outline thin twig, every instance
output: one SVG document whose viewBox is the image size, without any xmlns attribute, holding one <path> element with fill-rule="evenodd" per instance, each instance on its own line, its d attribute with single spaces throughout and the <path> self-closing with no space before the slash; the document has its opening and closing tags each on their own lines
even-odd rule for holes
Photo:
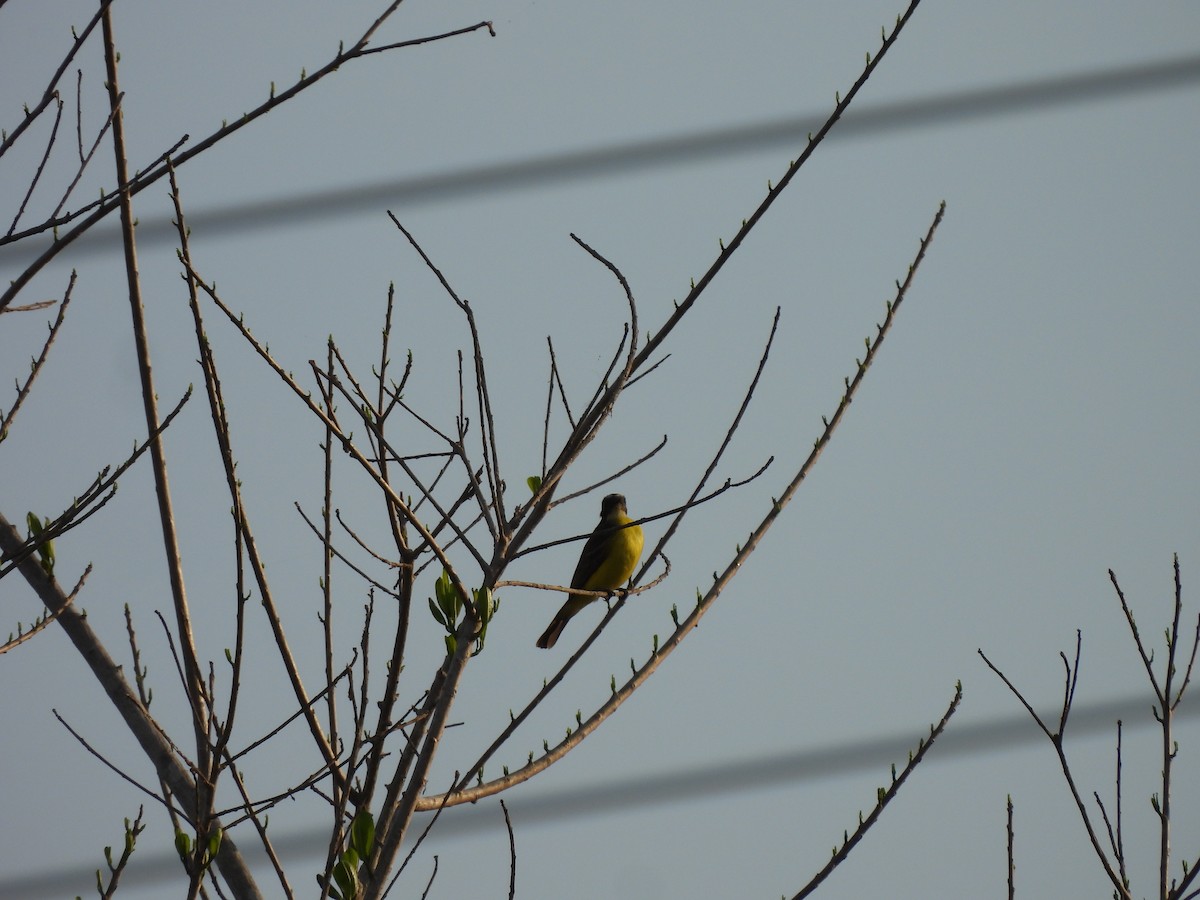
<svg viewBox="0 0 1200 900">
<path fill-rule="evenodd" d="M 39 103 L 28 112 L 20 124 L 0 140 L 0 158 L 19 139 L 24 132 L 58 96 L 57 83 L 103 16 L 113 0 L 101 0 L 100 6 L 84 29 L 77 35 L 74 43 L 52 76 Z M 0 308 L 6 305 L 0 301 Z"/>
<path fill-rule="evenodd" d="M 426 885 L 421 895 L 421 900 L 427 900 L 435 878 L 438 872 L 439 858 L 437 854 L 433 854 L 433 867 Z"/>
<path fill-rule="evenodd" d="M 238 808 L 245 811 L 245 819 L 249 820 L 255 828 L 258 839 L 269 859 L 286 897 L 290 900 L 295 896 L 287 877 L 281 860 L 268 833 L 267 827 L 251 800 L 242 775 L 236 764 L 230 761 L 229 766 L 230 775 L 244 804 Z"/>
<path fill-rule="evenodd" d="M 75 599 L 92 569 L 92 565 L 89 563 L 76 585 L 68 597 L 64 606 L 52 612 L 48 610 L 32 624 L 28 630 L 18 632 L 17 636 L 12 638 L 0 645 L 0 656 L 31 639 L 37 634 L 43 631 L 51 624 L 56 621 L 61 613 L 68 609 Z"/>
<path fill-rule="evenodd" d="M 1148 652 L 1140 637 L 1140 633 L 1130 607 L 1112 569 L 1108 569 L 1109 579 L 1116 592 L 1138 651 L 1159 704 L 1165 706 L 1166 700 L 1159 686 L 1157 678 L 1152 666 L 1152 654 Z"/>
<path fill-rule="evenodd" d="M 57 218 L 73 192 L 82 178 L 86 169 L 112 125 L 113 120 L 123 100 L 123 93 L 117 97 L 117 106 L 109 111 L 106 121 L 97 134 L 91 148 L 85 156 L 82 151 L 82 135 L 80 129 L 79 134 L 80 165 L 74 177 L 66 189 L 50 216 L 51 220 Z M 77 95 L 77 110 L 81 115 L 80 101 Z M 81 129 L 81 122 L 77 122 L 77 128 Z"/>
<path fill-rule="evenodd" d="M 352 562 L 338 549 L 330 543 L 329 548 L 330 555 L 340 560 L 350 569 L 358 575 L 372 587 L 378 589 L 394 598 L 398 596 L 396 592 L 388 588 L 380 582 L 374 579 L 359 567 Z M 303 520 L 320 540 L 322 536 L 321 532 L 309 518 L 297 501 L 294 505 Z"/>
<path fill-rule="evenodd" d="M 57 240 L 17 277 L 0 296 L 0 311 L 6 308 L 35 275 L 69 245 L 121 206 L 123 196 L 133 196 L 165 177 L 167 173 L 166 160 L 169 154 L 177 168 L 309 88 L 350 61 L 369 54 L 367 46 L 375 33 L 400 5 L 401 0 L 392 0 L 385 10 L 349 49 L 342 48 L 330 61 L 310 74 L 306 74 L 289 88 L 279 93 L 274 93 L 262 104 L 218 129 L 176 156 L 174 148 L 150 166 L 144 168 L 133 182 L 121 182 L 114 193 L 93 204 L 2 240 L 1 245 L 60 227 L 85 215 L 73 228 L 59 235 Z M 32 119 L 28 116 L 0 148 L 1 155 Z M 489 22 L 481 22 L 452 34 L 466 33 L 483 29 L 493 33 Z M 62 65 L 63 70 L 85 36 L 96 23 L 94 19 Z M 408 41 L 409 45 L 444 38 L 446 34 Z M 103 0 L 104 6 L 97 18 L 102 18 L 112 0 Z M 185 136 L 176 144 L 176 148 L 189 138 Z M 55 74 L 55 82 L 61 73 Z"/>
<path fill-rule="evenodd" d="M 1073 776 L 1065 751 L 1061 733 L 1051 732 L 1042 717 L 1037 714 L 1024 696 L 1000 669 L 991 662 L 981 648 L 978 653 L 988 667 L 1000 678 L 1028 712 L 1053 746 L 1070 793 L 1083 823 L 1094 851 L 1102 867 L 1116 891 L 1117 897 L 1130 900 L 1129 890 L 1123 883 L 1122 877 L 1114 867 L 1103 847 Z M 1060 717 L 1060 723 L 1065 724 L 1069 711 L 1067 707 L 1071 699 L 1070 672 L 1068 667 L 1067 681 L 1068 685 L 1064 693 L 1064 708 Z"/>
<path fill-rule="evenodd" d="M 481 504 L 489 531 L 494 539 L 499 537 L 498 523 L 505 520 L 501 470 L 493 410 L 491 402 L 481 341 L 473 310 L 469 302 L 455 291 L 444 274 L 427 254 L 411 233 L 392 212 L 388 211 L 389 216 L 397 228 L 422 259 L 427 267 L 463 314 L 468 326 L 472 342 L 476 398 L 480 416 L 480 438 L 484 460 L 484 470 L 489 483 L 490 504 Z"/>
<path fill-rule="evenodd" d="M 149 448 L 151 438 L 135 446 L 134 451 L 117 468 L 105 467 L 94 480 L 60 516 L 45 524 L 40 534 L 31 537 L 19 548 L 0 552 L 0 562 L 6 563 L 0 569 L 0 579 L 46 543 L 77 527 L 105 506 L 115 494 L 118 480 Z M 173 421 L 191 396 L 191 387 L 162 422 L 155 434 L 161 435 Z"/>
<path fill-rule="evenodd" d="M 917 751 L 911 754 L 908 762 L 898 776 L 892 768 L 892 783 L 886 788 L 877 788 L 877 803 L 868 816 L 860 820 L 858 827 L 835 851 L 828 863 L 792 899 L 800 900 L 811 895 L 837 867 L 844 861 L 866 833 L 878 820 L 886 806 L 893 800 L 907 779 L 924 758 L 930 746 L 944 731 L 962 698 L 961 682 L 957 685 L 955 695 L 942 718 L 935 726 L 931 726 L 929 737 L 919 742 Z"/>
<path fill-rule="evenodd" d="M 56 709 L 52 709 L 52 714 L 80 744 L 84 749 L 98 760 L 106 767 L 135 788 L 164 806 L 169 805 L 166 800 L 144 785 L 109 760 L 93 746 L 78 732 L 70 725 Z M 186 818 L 188 813 L 184 810 L 179 810 Z"/>
<path fill-rule="evenodd" d="M 779 182 L 769 189 L 767 195 L 755 211 L 746 219 L 730 241 L 722 245 L 722 252 L 704 274 L 694 282 L 689 292 L 666 321 L 647 341 L 634 365 L 639 369 L 669 336 L 762 218 L 838 122 L 897 40 L 920 4 L 920 0 L 911 0 L 909 7 L 898 17 L 891 33 L 885 36 L 877 52 L 869 56 L 866 65 L 859 77 L 844 96 L 839 97 L 832 114 L 815 134 L 810 136 L 801 154 L 792 162 Z"/>
<path fill-rule="evenodd" d="M 515 900 L 516 890 L 516 874 L 517 860 L 514 830 L 508 808 L 503 799 L 500 799 L 499 803 L 503 812 L 506 829 L 508 834 L 510 851 L 510 871 L 509 900 Z"/>
<path fill-rule="evenodd" d="M 198 280 L 199 286 L 241 334 L 251 347 L 287 385 L 317 419 L 332 427 L 332 431 L 346 453 L 354 459 L 398 508 L 406 519 L 424 540 L 428 542 L 432 551 L 447 570 L 455 583 L 462 584 L 462 579 L 457 576 L 456 568 L 422 523 L 391 485 L 381 478 L 377 469 L 329 414 L 314 402 L 311 397 L 252 334 L 240 316 L 236 315 L 220 298 L 212 286 Z"/>
<path fill-rule="evenodd" d="M 8 231 L 6 236 L 11 236 L 15 230 L 23 214 L 32 195 L 44 172 L 56 140 L 63 112 L 64 103 L 56 94 L 55 99 L 56 109 L 54 122 L 42 157 L 29 183 L 28 188 L 20 204 Z"/>
<path fill-rule="evenodd" d="M 623 588 L 594 591 L 568 587 L 568 586 L 518 580 L 502 580 L 495 583 L 492 590 L 498 590 L 505 587 L 516 587 L 555 592 L 565 592 L 576 596 L 587 597 L 603 598 L 636 596 L 649 591 L 661 584 L 670 573 L 669 561 L 663 556 L 665 563 L 663 572 L 651 582 L 632 588 Z"/>
<path fill-rule="evenodd" d="M 1007 796 L 1007 872 L 1008 900 L 1015 900 L 1015 865 L 1014 842 L 1013 804 L 1011 794 Z"/>
<path fill-rule="evenodd" d="M 111 855 L 106 847 L 106 862 L 110 871 L 110 878 L 108 884 L 101 893 L 102 900 L 110 900 L 115 894 L 121 877 L 134 851 L 137 839 L 146 827 L 142 822 L 145 808 L 139 804 L 139 811 L 132 825 L 127 818 L 125 821 L 125 839 L 123 843 L 123 850 L 115 867 L 111 861 Z M 97 872 L 99 882 L 99 870 Z"/>
<path fill-rule="evenodd" d="M 16 400 L 6 413 L 0 416 L 0 440 L 6 438 L 10 428 L 20 408 L 30 393 L 33 383 L 44 366 L 51 347 L 65 320 L 66 313 L 71 301 L 72 295 L 77 279 L 77 272 L 73 269 L 55 319 L 49 327 L 49 331 L 38 356 L 31 364 L 30 371 L 23 385 L 18 388 Z"/>
<path fill-rule="evenodd" d="M 592 492 L 603 486 L 614 482 L 645 463 L 654 457 L 665 448 L 668 442 L 668 436 L 664 434 L 659 443 L 646 453 L 614 472 L 597 481 L 587 485 L 573 492 L 558 497 L 547 505 L 549 510 Z M 517 555 L 523 555 L 532 551 L 528 548 Z"/>
<path fill-rule="evenodd" d="M 1128 888 L 1130 884 L 1126 866 L 1126 860 L 1123 842 L 1123 802 L 1122 795 L 1123 763 L 1122 759 L 1123 749 L 1123 723 L 1118 719 L 1117 726 L 1116 759 L 1116 774 L 1115 778 L 1116 794 L 1116 842 L 1115 853 L 1122 882 Z"/>
</svg>

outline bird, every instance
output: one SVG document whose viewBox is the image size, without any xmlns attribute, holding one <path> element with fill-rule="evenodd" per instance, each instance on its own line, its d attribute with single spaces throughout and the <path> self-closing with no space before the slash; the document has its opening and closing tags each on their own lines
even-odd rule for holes
<svg viewBox="0 0 1200 900">
<path fill-rule="evenodd" d="M 632 522 L 627 512 L 626 498 L 622 494 L 614 493 L 605 496 L 601 504 L 600 521 L 584 545 L 570 585 L 572 590 L 602 591 L 611 592 L 625 584 L 631 577 L 643 551 L 644 537 L 642 528 Z M 539 648 L 547 649 L 554 646 L 567 622 L 588 604 L 599 598 L 594 596 L 576 595 L 568 591 L 568 597 L 537 642 Z"/>
</svg>

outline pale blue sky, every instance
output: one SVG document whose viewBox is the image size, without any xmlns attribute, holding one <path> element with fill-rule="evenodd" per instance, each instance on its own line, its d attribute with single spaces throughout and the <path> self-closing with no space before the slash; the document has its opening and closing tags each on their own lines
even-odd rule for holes
<svg viewBox="0 0 1200 900">
<path fill-rule="evenodd" d="M 727 560 L 801 462 L 942 199 L 948 214 L 895 327 L 842 428 L 792 506 L 709 617 L 643 691 L 565 761 L 508 795 L 518 847 L 517 897 L 775 897 L 803 886 L 904 755 L 882 755 L 874 768 L 719 796 L 541 823 L 522 821 L 522 804 L 572 788 L 911 732 L 914 745 L 963 681 L 966 696 L 951 732 L 1020 711 L 975 654 L 981 646 L 1041 705 L 1061 697 L 1061 651 L 1084 629 L 1080 704 L 1133 696 L 1145 683 L 1105 571 L 1114 567 L 1147 635 L 1159 635 L 1170 611 L 1171 553 L 1180 552 L 1186 597 L 1200 586 L 1196 247 L 1200 247 L 1200 91 L 1193 85 L 827 142 L 715 282 L 671 348 L 672 359 L 634 392 L 581 462 L 573 487 L 620 467 L 669 434 L 663 457 L 618 482 L 636 516 L 680 504 L 741 397 L 777 305 L 784 309 L 767 376 L 719 477 L 743 477 L 773 453 L 777 463 L 757 484 L 697 511 L 671 547 L 672 578 L 628 606 L 585 662 L 496 762 L 515 765 L 608 696 L 609 685 Z M 542 155 L 829 111 L 903 7 L 886 3 L 407 3 L 379 36 L 392 42 L 492 19 L 497 30 L 355 62 L 179 173 L 189 213 Z M 638 298 L 643 327 L 655 329 L 800 148 L 799 144 L 439 201 L 377 203 L 235 235 L 195 228 L 196 264 L 287 367 L 300 374 L 332 333 L 364 375 L 374 363 L 388 282 L 402 299 L 395 343 L 416 356 L 409 400 L 447 424 L 454 349 L 468 345 L 462 321 L 384 214 L 392 208 L 476 309 L 489 362 L 511 492 L 540 464 L 547 333 L 554 337 L 567 384 L 584 397 L 610 355 L 625 303 L 611 277 L 567 238 L 573 231 L 622 268 Z M 1005 794 L 1016 802 L 1019 897 L 1108 895 L 1047 744 L 930 759 L 819 897 L 1003 896 Z M 373 21 L 382 3 L 211 3 L 193 7 L 120 0 L 116 20 L 133 164 L 144 165 L 186 132 L 197 139 L 321 63 Z M 0 879 L 98 865 L 140 800 L 64 733 L 50 707 L 143 779 L 151 774 L 63 636 L 52 633 L 2 658 L 0 753 L 7 820 Z M 859 111 L 934 95 L 1197 55 L 1200 9 L 1194 2 L 957 4 L 927 0 L 859 100 Z M 78 265 L 77 299 L 39 390 L 1 451 L 0 510 L 55 512 L 143 434 L 119 255 L 67 254 L 24 297 L 52 297 Z M 299 651 L 316 679 L 319 553 L 290 504 L 319 510 L 320 431 L 212 311 L 208 325 L 223 371 L 247 499 Z M 106 512 L 60 543 L 60 576 L 98 564 L 81 603 L 118 656 L 124 646 L 122 604 L 133 606 L 162 716 L 177 725 L 178 689 L 153 611 L 170 607 L 155 550 L 148 470 L 137 468 Z M 586 632 L 584 615 L 552 653 L 532 647 L 558 599 L 508 589 L 484 654 L 472 664 L 435 774 L 445 782 L 534 691 Z M 228 508 L 200 396 L 167 438 L 189 586 L 204 656 L 219 660 L 230 640 Z M 0 111 L 10 132 L 93 6 L 12 2 L 0 9 Z M 508 844 L 494 799 L 495 828 L 462 837 L 431 835 L 395 895 L 418 896 L 438 854 L 434 897 L 505 896 Z M 141 253 L 160 397 L 169 404 L 201 376 L 173 248 L 157 243 Z M 1126 800 L 1135 892 L 1151 894 L 1156 863 L 1148 798 L 1159 767 L 1150 729 L 1126 735 Z M 1198 728 L 1182 727 L 1176 847 L 1200 854 Z M 247 736 L 274 723 L 287 703 L 278 664 L 267 657 L 243 700 Z M 20 377 L 45 328 L 42 313 L 3 317 L 0 378 Z M 1085 790 L 1112 791 L 1109 735 L 1068 742 Z M 13 210 L 42 146 L 30 137 L 0 163 L 3 209 Z M 251 784 L 268 794 L 311 765 L 283 740 Z M 374 494 L 347 472 L 337 505 L 369 533 L 380 534 Z M 578 548 L 565 546 L 518 563 L 511 577 L 565 581 Z M 592 497 L 554 512 L 545 539 L 589 530 L 599 501 Z M 37 612 L 22 584 L 0 581 L 0 607 L 11 628 Z M 309 833 L 324 813 L 306 802 L 271 815 L 278 834 Z M 83 55 L 86 121 L 103 118 L 97 44 Z M 147 227 L 168 210 L 165 185 L 138 198 Z M 361 586 L 344 573 L 337 584 L 349 615 L 362 604 Z M 419 674 L 441 645 L 430 621 L 426 647 L 409 664 Z M 320 861 L 291 862 L 302 896 Z M 114 181 L 106 153 L 84 195 Z M 162 897 L 162 887 L 129 888 L 127 898 Z M 16 266 L 0 251 L 0 278 L 14 278 Z M 87 878 L 55 894 L 88 894 Z"/>
</svg>

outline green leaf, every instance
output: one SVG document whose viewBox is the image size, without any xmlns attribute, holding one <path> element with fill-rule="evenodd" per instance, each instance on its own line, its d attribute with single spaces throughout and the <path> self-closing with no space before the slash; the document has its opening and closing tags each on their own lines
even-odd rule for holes
<svg viewBox="0 0 1200 900">
<path fill-rule="evenodd" d="M 448 628 L 453 623 L 457 622 L 461 613 L 461 598 L 452 581 L 447 571 L 443 570 L 442 574 L 435 583 L 435 592 L 439 606 L 445 617 Z"/>
<path fill-rule="evenodd" d="M 449 627 L 447 622 L 432 598 L 428 598 L 429 606 L 431 613 L 436 621 L 444 627 Z"/>
<path fill-rule="evenodd" d="M 538 476 L 529 476 L 526 481 L 532 495 L 536 495 L 540 489 L 542 484 L 542 479 Z"/>
<path fill-rule="evenodd" d="M 191 853 L 192 842 L 190 836 L 185 832 L 178 829 L 175 833 L 174 843 L 181 860 L 186 863 Z"/>
<path fill-rule="evenodd" d="M 360 810 L 355 816 L 351 825 L 350 840 L 350 845 L 362 859 L 369 857 L 373 849 L 375 834 L 375 824 L 372 814 L 366 810 Z"/>
<path fill-rule="evenodd" d="M 476 654 L 482 651 L 486 637 L 488 625 L 499 606 L 499 599 L 494 597 L 490 589 L 481 588 L 472 591 L 474 599 L 475 607 L 481 618 L 481 626 L 477 641 Z"/>
<path fill-rule="evenodd" d="M 210 834 L 208 842 L 208 860 L 216 859 L 223 837 L 223 829 L 217 828 Z"/>
<path fill-rule="evenodd" d="M 344 856 L 333 868 L 333 877 L 344 897 L 352 897 L 356 895 L 358 884 L 357 872 L 348 866 Z"/>
<path fill-rule="evenodd" d="M 54 540 L 47 540 L 37 550 L 42 568 L 48 576 L 53 577 L 53 572 L 55 560 Z M 50 522 L 49 518 L 43 520 L 30 510 L 27 514 L 27 523 L 31 538 L 40 538 L 46 527 Z"/>
</svg>

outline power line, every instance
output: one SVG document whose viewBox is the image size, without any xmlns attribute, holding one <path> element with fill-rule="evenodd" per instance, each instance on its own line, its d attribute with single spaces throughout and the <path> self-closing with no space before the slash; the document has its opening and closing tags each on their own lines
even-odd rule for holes
<svg viewBox="0 0 1200 900">
<path fill-rule="evenodd" d="M 564 820 L 627 810 L 633 807 L 712 799 L 721 796 L 873 770 L 884 780 L 890 763 L 906 760 L 918 740 L 928 736 L 928 729 L 916 729 L 824 747 L 778 753 L 527 796 L 519 789 L 504 795 L 517 829 L 549 825 Z M 1027 714 L 1022 711 L 985 722 L 957 727 L 952 723 L 931 750 L 925 766 L 959 757 L 992 753 L 1046 740 Z M 1145 697 L 1130 697 L 1074 707 L 1065 733 L 1068 744 L 1075 738 L 1115 732 L 1115 721 L 1123 720 L 1127 732 L 1155 724 L 1149 713 L 1151 700 Z M 36 900 L 61 896 L 93 882 L 95 866 L 82 866 L 0 880 L 0 895 Z M 434 830 L 438 840 L 504 828 L 496 806 L 475 804 L 444 810 Z M 169 853 L 136 854 L 121 882 L 124 888 L 143 887 L 178 875 L 179 860 Z M 315 829 L 288 836 L 274 836 L 274 847 L 281 857 L 292 858 L 324 856 L 329 833 Z M 251 845 L 243 850 L 252 866 L 266 865 L 266 859 Z M 1196 719 L 1200 705 L 1179 706 L 1176 719 Z M 414 825 L 416 834 L 424 828 L 430 814 L 421 814 Z M 1060 710 L 1042 713 L 1044 720 L 1057 723 Z"/>
<path fill-rule="evenodd" d="M 187 214 L 192 230 L 232 236 L 261 228 L 286 226 L 319 216 L 326 220 L 365 211 L 416 206 L 640 171 L 668 164 L 697 162 L 778 147 L 798 149 L 803 141 L 822 126 L 828 114 L 813 114 L 627 142 L 356 185 L 346 185 L 297 195 L 218 207 Z M 1193 85 L 1200 81 L 1200 56 L 1195 55 L 1117 68 L 933 95 L 919 99 L 852 109 L 831 133 L 830 140 L 844 140 L 1020 113 Z M 69 252 L 77 256 L 111 251 L 120 241 L 118 228 L 95 229 L 75 242 Z M 0 267 L 30 263 L 50 242 L 30 239 L 12 248 L 0 248 Z M 142 246 L 175 241 L 175 229 L 164 219 L 144 220 L 137 233 Z"/>
</svg>

